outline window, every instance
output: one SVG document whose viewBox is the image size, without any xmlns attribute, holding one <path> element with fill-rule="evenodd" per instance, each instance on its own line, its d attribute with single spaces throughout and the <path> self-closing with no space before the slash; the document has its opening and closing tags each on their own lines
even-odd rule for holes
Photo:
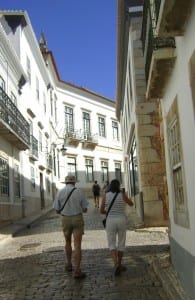
<svg viewBox="0 0 195 300">
<path fill-rule="evenodd" d="M 45 114 L 47 110 L 46 101 L 46 96 L 44 92 L 43 94 L 43 109 Z"/>
<path fill-rule="evenodd" d="M 0 159 L 0 195 L 3 196 L 8 196 L 9 194 L 9 170 L 8 161 L 4 159 L 1 156 Z"/>
<path fill-rule="evenodd" d="M 27 75 L 28 76 L 29 84 L 31 84 L 31 65 L 29 57 L 27 55 L 26 61 Z"/>
<path fill-rule="evenodd" d="M 57 169 L 58 175 L 58 179 L 60 179 L 60 158 L 59 151 L 57 148 Z"/>
<path fill-rule="evenodd" d="M 71 175 L 77 177 L 76 166 L 76 158 L 74 157 L 68 157 L 68 163 L 67 167 L 68 175 Z"/>
<path fill-rule="evenodd" d="M 112 130 L 113 140 L 119 140 L 119 136 L 118 123 L 116 121 L 112 121 Z"/>
<path fill-rule="evenodd" d="M 74 131 L 73 118 L 73 109 L 71 107 L 65 106 L 65 125 L 66 131 L 67 133 L 72 132 Z"/>
<path fill-rule="evenodd" d="M 182 147 L 180 133 L 180 127 L 177 102 L 177 96 L 171 106 L 167 116 L 168 142 L 169 153 L 170 163 L 170 171 L 171 169 L 170 180 L 172 189 L 172 193 L 171 197 L 173 198 L 173 202 L 174 218 L 175 223 L 187 228 L 189 228 L 189 217 L 187 201 L 187 197 L 185 189 L 185 181 L 182 157 Z M 170 192 L 171 194 L 171 189 Z"/>
<path fill-rule="evenodd" d="M 4 79 L 0 76 L 0 87 L 1 87 L 4 92 L 5 90 L 5 83 Z"/>
<path fill-rule="evenodd" d="M 35 190 L 35 171 L 33 167 L 31 167 L 31 191 L 34 192 Z"/>
<path fill-rule="evenodd" d="M 37 77 L 36 78 L 36 98 L 39 102 L 39 81 Z"/>
<path fill-rule="evenodd" d="M 120 183 L 122 183 L 121 168 L 121 163 L 116 162 L 115 165 L 115 178 L 119 180 Z"/>
<path fill-rule="evenodd" d="M 180 145 L 179 130 L 178 122 L 177 117 L 169 126 L 169 146 L 171 165 L 173 179 L 173 183 L 175 198 L 175 205 L 177 210 L 182 210 L 184 207 L 184 196 L 182 172 L 181 153 Z"/>
<path fill-rule="evenodd" d="M 46 182 L 46 189 L 48 194 L 50 195 L 51 191 L 50 181 L 48 177 L 47 176 L 45 180 Z"/>
<path fill-rule="evenodd" d="M 14 167 L 14 195 L 16 198 L 20 198 L 20 179 L 19 166 L 15 164 Z"/>
<path fill-rule="evenodd" d="M 83 112 L 83 128 L 84 134 L 90 134 L 90 117 L 89 113 L 85 112 Z"/>
<path fill-rule="evenodd" d="M 99 136 L 104 137 L 105 137 L 105 118 L 104 117 L 100 117 L 99 115 L 98 120 L 99 134 Z"/>
<path fill-rule="evenodd" d="M 138 167 L 137 160 L 136 145 L 135 138 L 134 136 L 132 143 L 132 145 L 130 151 L 130 160 L 129 164 L 130 168 L 130 175 L 131 191 L 131 195 L 134 196 L 139 193 L 139 189 L 138 174 Z"/>
<path fill-rule="evenodd" d="M 55 93 L 54 95 L 55 99 L 54 100 L 54 114 L 55 122 L 57 122 L 57 97 Z"/>
<path fill-rule="evenodd" d="M 94 180 L 93 165 L 93 160 L 91 159 L 85 159 L 85 163 L 86 175 L 86 181 L 89 182 L 93 182 Z"/>
<path fill-rule="evenodd" d="M 56 172 L 57 172 L 56 165 L 56 151 L 54 147 L 53 152 L 53 167 L 54 175 L 56 176 L 57 175 Z"/>
<path fill-rule="evenodd" d="M 101 168 L 102 178 L 102 182 L 109 181 L 108 170 L 108 162 L 106 161 L 101 161 Z"/>
<path fill-rule="evenodd" d="M 42 132 L 40 130 L 39 133 L 39 152 L 42 152 L 43 150 L 42 136 Z"/>
<path fill-rule="evenodd" d="M 53 116 L 53 93 L 51 89 L 50 91 L 50 104 L 51 116 Z"/>
</svg>

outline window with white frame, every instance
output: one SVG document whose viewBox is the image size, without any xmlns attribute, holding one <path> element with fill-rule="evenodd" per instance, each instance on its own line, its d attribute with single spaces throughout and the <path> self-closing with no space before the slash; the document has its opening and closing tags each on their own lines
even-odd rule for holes
<svg viewBox="0 0 195 300">
<path fill-rule="evenodd" d="M 14 195 L 16 198 L 20 198 L 20 178 L 19 167 L 16 163 L 14 166 Z"/>
<path fill-rule="evenodd" d="M 169 130 L 168 128 L 169 134 L 169 148 L 171 165 L 173 182 L 173 185 L 175 197 L 175 206 L 177 210 L 183 210 L 184 206 L 184 195 L 183 178 L 182 169 L 181 154 L 180 143 L 179 130 L 178 121 L 176 117 L 169 125 Z"/>
<path fill-rule="evenodd" d="M 104 137 L 105 137 L 106 134 L 104 133 L 106 132 L 105 125 L 105 118 L 101 116 L 99 116 L 98 119 L 98 124 L 99 132 L 99 136 Z"/>
<path fill-rule="evenodd" d="M 86 181 L 89 182 L 93 182 L 94 180 L 93 164 L 93 160 L 91 159 L 86 158 L 85 161 L 86 177 Z"/>
<path fill-rule="evenodd" d="M 67 160 L 67 167 L 68 175 L 71 175 L 77 177 L 76 162 L 76 157 L 68 157 Z"/>
<path fill-rule="evenodd" d="M 187 198 L 185 183 L 184 169 L 183 165 L 182 152 L 182 148 L 180 132 L 179 114 L 178 111 L 177 96 L 171 106 L 166 118 L 167 122 L 168 145 L 170 161 L 170 165 L 171 175 L 170 180 L 172 188 L 173 207 L 174 213 L 174 219 L 175 223 L 187 228 L 189 228 L 190 223 L 189 222 L 189 218 Z"/>
<path fill-rule="evenodd" d="M 51 89 L 50 91 L 50 106 L 51 116 L 53 116 L 53 93 Z"/>
<path fill-rule="evenodd" d="M 31 191 L 34 192 L 35 190 L 35 171 L 34 167 L 31 167 Z"/>
<path fill-rule="evenodd" d="M 44 91 L 43 94 L 43 110 L 45 114 L 47 111 L 46 97 L 46 95 Z"/>
<path fill-rule="evenodd" d="M 65 124 L 66 132 L 68 133 L 72 133 L 74 130 L 73 113 L 73 108 L 68 106 L 65 106 Z"/>
<path fill-rule="evenodd" d="M 40 93 L 39 88 L 39 80 L 36 76 L 36 98 L 39 102 Z"/>
<path fill-rule="evenodd" d="M 90 129 L 91 125 L 90 124 L 90 114 L 87 112 L 83 112 L 83 130 L 85 135 L 90 135 Z"/>
<path fill-rule="evenodd" d="M 54 95 L 54 114 L 55 122 L 57 122 L 57 97 L 55 93 Z"/>
<path fill-rule="evenodd" d="M 42 133 L 43 132 L 39 131 L 39 152 L 42 152 L 43 150 L 43 142 Z"/>
<path fill-rule="evenodd" d="M 58 179 L 60 179 L 60 158 L 59 149 L 57 149 L 57 167 Z"/>
<path fill-rule="evenodd" d="M 108 161 L 101 161 L 101 172 L 102 182 L 109 181 L 108 168 Z"/>
<path fill-rule="evenodd" d="M 31 84 L 31 65 L 29 57 L 27 55 L 26 60 L 26 65 L 27 73 L 29 84 Z"/>
<path fill-rule="evenodd" d="M 5 158 L 0 157 L 0 195 L 3 196 L 9 196 L 9 169 L 8 160 L 4 159 Z"/>
<path fill-rule="evenodd" d="M 119 135 L 118 122 L 114 121 L 112 121 L 112 132 L 113 140 L 119 140 Z"/>
</svg>

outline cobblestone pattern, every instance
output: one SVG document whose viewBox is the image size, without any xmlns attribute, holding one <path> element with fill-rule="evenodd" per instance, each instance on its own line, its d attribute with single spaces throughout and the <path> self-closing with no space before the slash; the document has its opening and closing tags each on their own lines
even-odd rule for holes
<svg viewBox="0 0 195 300">
<path fill-rule="evenodd" d="M 154 258 L 167 252 L 168 248 L 168 240 L 166 232 L 128 231 L 127 238 L 127 245 L 124 262 L 127 267 L 127 271 L 122 273 L 118 278 L 113 275 L 113 267 L 109 252 L 107 248 L 106 236 L 101 221 L 102 217 L 97 209 L 95 210 L 91 204 L 89 212 L 85 217 L 86 228 L 83 240 L 83 250 L 82 269 L 86 272 L 87 276 L 84 280 L 75 280 L 70 273 L 65 272 L 64 240 L 61 231 L 59 217 L 53 212 L 49 214 L 43 219 L 32 227 L 20 233 L 17 237 L 0 245 L 0 292 L 0 300 L 26 300 L 30 299 L 43 300 L 59 300 L 64 299 L 69 300 L 80 299 L 113 300 L 121 298 L 124 300 L 128 299 L 135 300 L 155 300 L 168 299 L 161 285 L 160 281 L 156 276 L 152 267 L 152 262 Z"/>
</svg>

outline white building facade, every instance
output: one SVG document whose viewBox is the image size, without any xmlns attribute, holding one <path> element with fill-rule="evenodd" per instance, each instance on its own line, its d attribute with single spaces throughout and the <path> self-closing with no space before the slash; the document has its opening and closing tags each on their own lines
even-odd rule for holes
<svg viewBox="0 0 195 300">
<path fill-rule="evenodd" d="M 195 299 L 195 245 L 194 241 L 195 229 L 194 213 L 195 209 L 194 196 L 195 190 L 194 183 L 195 167 L 193 161 L 193 156 L 195 145 L 191 135 L 195 129 L 195 57 L 195 41 L 194 37 L 195 15 L 195 1 L 182 2 L 174 1 L 143 1 L 143 17 L 138 20 L 137 28 L 141 25 L 141 35 L 137 39 L 137 45 L 142 41 L 145 75 L 145 88 L 142 81 L 143 95 L 142 103 L 138 104 L 131 119 L 137 129 L 137 149 L 136 156 L 138 163 L 139 184 L 142 188 L 144 200 L 146 202 L 145 195 L 150 203 L 156 187 L 161 193 L 156 194 L 157 201 L 161 200 L 164 216 L 168 213 L 171 260 L 190 299 Z M 138 1 L 122 1 L 118 0 L 120 12 L 129 11 L 130 26 L 121 28 L 123 37 L 130 35 L 135 42 L 137 32 L 132 30 L 137 16 L 133 16 L 134 20 L 132 22 L 132 12 L 142 8 L 142 3 Z M 122 57 L 120 61 L 126 62 L 128 55 L 132 56 L 131 68 L 134 70 L 132 78 L 136 79 L 134 83 L 137 87 L 140 82 L 136 77 L 139 73 L 139 66 L 143 65 L 141 52 L 137 51 L 135 56 L 128 50 L 125 51 L 126 58 Z M 121 88 L 118 83 L 119 93 L 117 106 L 119 117 L 123 107 L 121 95 L 125 85 Z M 147 192 L 143 170 L 147 173 L 148 182 L 152 187 Z M 144 201 L 144 219 L 147 214 L 147 205 Z M 135 61 L 140 54 L 139 64 Z M 131 3 L 136 6 L 132 10 Z M 158 169 L 154 168 L 154 161 Z M 125 64 L 121 68 L 125 69 Z M 147 165 L 143 162 L 147 160 Z M 120 75 L 121 69 L 118 69 Z"/>
<path fill-rule="evenodd" d="M 69 174 L 75 175 L 78 181 L 77 185 L 84 189 L 88 196 L 92 196 L 91 188 L 95 179 L 103 187 L 104 181 L 118 178 L 122 184 L 123 179 L 122 152 L 120 130 L 120 126 L 115 116 L 115 102 L 86 89 L 62 81 L 59 76 L 52 52 L 48 51 L 44 35 L 41 36 L 40 45 L 38 44 L 27 13 L 20 11 L 0 11 L 0 29 L 1 47 L 0 58 L 2 62 L 0 66 L 1 93 L 0 140 L 0 218 L 2 222 L 13 220 L 32 214 L 46 207 L 51 206 L 57 190 L 63 186 L 64 177 Z M 66 154 L 64 157 L 62 149 L 66 147 Z"/>
</svg>

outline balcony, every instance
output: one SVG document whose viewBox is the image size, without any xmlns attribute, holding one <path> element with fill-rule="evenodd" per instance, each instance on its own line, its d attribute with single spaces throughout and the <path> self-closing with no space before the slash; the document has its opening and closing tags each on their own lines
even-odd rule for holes
<svg viewBox="0 0 195 300">
<path fill-rule="evenodd" d="M 30 146 L 29 153 L 29 157 L 31 160 L 36 161 L 38 160 L 38 141 L 32 134 L 30 137 Z"/>
<path fill-rule="evenodd" d="M 0 86 L 0 135 L 16 147 L 21 150 L 24 150 L 29 149 L 30 145 L 30 128 L 29 124 L 23 116 L 18 109 L 5 92 Z"/>
<path fill-rule="evenodd" d="M 172 71 L 176 58 L 176 49 L 175 41 L 174 37 L 161 37 L 156 34 L 156 29 L 155 25 L 158 19 L 158 10 L 157 6 L 155 10 L 157 14 L 154 18 L 154 12 L 155 11 L 151 12 L 151 8 L 148 1 L 145 1 L 144 4 L 143 16 L 142 33 L 142 39 L 143 47 L 145 62 L 145 68 L 146 80 L 147 84 L 146 97 L 155 98 L 162 98 L 164 93 L 164 89 L 168 78 Z M 153 15 L 153 18 L 149 17 Z"/>
<path fill-rule="evenodd" d="M 158 0 L 159 4 L 160 4 L 159 11 L 159 15 L 157 27 L 158 27 L 158 35 L 164 37 L 174 36 L 172 37 L 183 35 L 185 30 L 185 25 L 188 18 L 191 10 L 192 8 L 193 0 L 182 1 L 180 0 Z"/>
<path fill-rule="evenodd" d="M 97 145 L 98 144 L 97 135 L 91 135 L 91 133 L 84 133 L 83 136 L 82 141 L 84 150 L 85 149 L 89 149 L 93 150 Z"/>
<path fill-rule="evenodd" d="M 66 145 L 69 145 L 77 147 L 79 143 L 82 139 L 82 135 L 81 135 L 80 131 L 71 131 L 73 130 L 66 132 L 65 137 L 65 141 Z"/>
</svg>

